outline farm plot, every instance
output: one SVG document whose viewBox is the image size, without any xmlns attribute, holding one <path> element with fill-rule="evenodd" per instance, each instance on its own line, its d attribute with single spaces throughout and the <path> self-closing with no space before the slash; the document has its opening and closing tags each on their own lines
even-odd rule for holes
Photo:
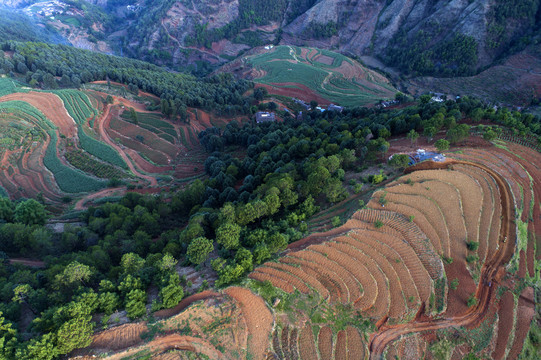
<svg viewBox="0 0 541 360">
<path fill-rule="evenodd" d="M 43 165 L 52 172 L 60 190 L 71 193 L 89 191 L 103 187 L 102 183 L 62 164 L 56 154 L 57 135 L 55 131 L 56 127 L 43 113 L 28 103 L 19 101 L 0 102 L 0 126 L 4 129 L 0 138 L 0 152 L 10 158 L 18 161 L 11 164 L 17 169 L 16 173 L 4 160 L 6 174 L 2 178 L 2 184 L 13 193 L 13 184 L 18 184 L 16 188 L 21 188 L 26 196 L 36 195 L 40 191 L 51 200 L 58 200 L 60 194 L 58 188 L 52 184 L 49 173 L 45 170 Z M 39 161 L 43 157 L 43 164 Z"/>
<path fill-rule="evenodd" d="M 112 148 L 88 135 L 85 130 L 90 131 L 89 122 L 98 116 L 97 110 L 93 108 L 90 100 L 86 94 L 77 90 L 59 90 L 54 93 L 58 95 L 63 102 L 66 109 L 77 125 L 78 129 L 78 135 L 80 146 L 89 153 L 104 161 L 123 168 L 127 170 L 127 165 L 117 152 Z"/>
<path fill-rule="evenodd" d="M 175 144 L 178 139 L 178 134 L 175 128 L 172 124 L 168 122 L 163 120 L 160 114 L 152 113 L 146 113 L 136 112 L 137 120 L 137 125 L 142 128 L 154 133 L 160 137 L 166 140 L 172 144 Z M 124 120 L 129 122 L 134 123 L 134 120 L 131 115 L 128 111 L 124 111 L 121 116 Z"/>
<path fill-rule="evenodd" d="M 247 62 L 255 69 L 254 73 L 257 74 L 255 81 L 259 83 L 268 85 L 272 88 L 277 87 L 284 91 L 297 85 L 307 87 L 329 101 L 349 106 L 373 104 L 381 99 L 391 98 L 395 91 L 386 78 L 372 72 L 353 60 L 342 55 L 327 50 L 299 48 L 292 46 L 277 46 L 271 51 L 261 54 L 248 57 Z M 303 99 L 308 101 L 313 99 Z"/>
</svg>

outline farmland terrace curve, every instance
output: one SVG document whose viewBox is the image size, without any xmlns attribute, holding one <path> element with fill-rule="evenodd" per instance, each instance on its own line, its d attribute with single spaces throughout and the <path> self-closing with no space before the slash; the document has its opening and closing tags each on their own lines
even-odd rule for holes
<svg viewBox="0 0 541 360">
<path fill-rule="evenodd" d="M 480 279 L 475 295 L 478 300 L 478 304 L 470 308 L 463 314 L 454 317 L 422 320 L 419 315 L 411 322 L 398 325 L 384 325 L 375 333 L 371 336 L 369 347 L 371 360 L 381 359 L 386 346 L 404 335 L 458 326 L 471 326 L 479 323 L 485 316 L 494 297 L 495 291 L 505 272 L 505 266 L 513 255 L 516 243 L 516 232 L 513 223 L 515 216 L 515 209 L 509 185 L 502 176 L 487 166 L 472 162 L 457 160 L 450 160 L 443 163 L 425 162 L 406 169 L 406 173 L 422 170 L 445 169 L 454 164 L 467 165 L 477 167 L 487 172 L 498 184 L 502 206 L 502 217 L 500 233 L 500 243 L 503 244 L 482 267 Z"/>
</svg>

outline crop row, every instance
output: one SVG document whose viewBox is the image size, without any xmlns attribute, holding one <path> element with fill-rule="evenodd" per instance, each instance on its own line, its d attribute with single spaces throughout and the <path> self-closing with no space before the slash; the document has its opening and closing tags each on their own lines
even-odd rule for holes
<svg viewBox="0 0 541 360">
<path fill-rule="evenodd" d="M 65 192 L 72 193 L 86 192 L 99 190 L 105 186 L 105 182 L 97 180 L 86 175 L 61 163 L 57 156 L 56 151 L 57 137 L 55 131 L 49 131 L 49 133 L 51 140 L 47 149 L 43 160 L 44 164 L 54 175 L 56 181 L 61 190 Z"/>
<path fill-rule="evenodd" d="M 80 150 L 75 150 L 66 152 L 65 156 L 67 161 L 73 166 L 83 171 L 94 175 L 100 178 L 108 179 L 115 178 L 121 178 L 125 177 L 125 174 L 117 168 L 106 163 L 103 163 L 92 158 L 87 153 Z"/>
<path fill-rule="evenodd" d="M 36 125 L 42 127 L 46 129 L 56 129 L 56 126 L 48 119 L 47 119 L 43 113 L 34 107 L 27 103 L 22 101 L 10 101 L 6 102 L 0 102 L 0 113 L 14 114 L 14 116 L 21 117 L 26 120 L 32 122 Z"/>
<path fill-rule="evenodd" d="M 84 126 L 89 118 L 97 115 L 95 109 L 93 109 L 91 103 L 86 94 L 76 90 L 60 90 L 55 92 L 62 100 L 66 109 L 78 125 L 78 129 L 79 143 L 84 150 L 102 160 L 123 168 L 127 170 L 127 165 L 117 152 L 109 146 L 87 135 L 84 130 Z"/>
</svg>

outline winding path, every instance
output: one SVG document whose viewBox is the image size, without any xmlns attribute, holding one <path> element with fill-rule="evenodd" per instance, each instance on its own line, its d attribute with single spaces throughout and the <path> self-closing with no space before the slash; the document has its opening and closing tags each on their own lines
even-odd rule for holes
<svg viewBox="0 0 541 360">
<path fill-rule="evenodd" d="M 502 206 L 502 218 L 500 234 L 500 242 L 501 246 L 494 255 L 483 266 L 479 283 L 475 296 L 478 300 L 478 304 L 462 315 L 448 318 L 422 320 L 420 316 L 424 307 L 420 310 L 416 319 L 412 322 L 399 325 L 383 325 L 378 332 L 371 336 L 369 347 L 371 360 L 381 359 L 386 346 L 404 335 L 419 332 L 459 326 L 469 326 L 477 324 L 483 320 L 494 297 L 494 292 L 497 287 L 491 285 L 498 283 L 506 273 L 505 266 L 514 254 L 516 239 L 516 232 L 513 222 L 515 209 L 510 189 L 508 183 L 496 172 L 484 165 L 466 161 L 451 160 L 444 163 L 423 163 L 419 166 L 407 169 L 407 174 L 417 170 L 436 169 L 444 169 L 453 164 L 463 164 L 480 168 L 490 174 L 498 184 Z"/>
<path fill-rule="evenodd" d="M 147 175 L 141 173 L 136 169 L 131 160 L 121 148 L 109 138 L 105 130 L 105 126 L 108 125 L 109 120 L 110 105 L 106 105 L 103 112 L 102 116 L 98 118 L 97 123 L 99 130 L 100 135 L 104 141 L 116 150 L 126 163 L 132 173 L 136 176 L 143 179 L 149 181 L 151 186 L 155 186 L 158 184 L 156 179 L 154 177 Z"/>
</svg>

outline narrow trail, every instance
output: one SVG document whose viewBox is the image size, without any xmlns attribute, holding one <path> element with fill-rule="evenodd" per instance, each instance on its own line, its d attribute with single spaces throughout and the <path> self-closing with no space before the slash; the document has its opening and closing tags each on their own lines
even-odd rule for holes
<svg viewBox="0 0 541 360">
<path fill-rule="evenodd" d="M 116 150 L 126 163 L 132 173 L 138 177 L 146 180 L 150 182 L 150 186 L 155 186 L 158 184 L 156 179 L 154 177 L 147 175 L 141 173 L 136 169 L 131 160 L 121 148 L 109 138 L 105 130 L 105 124 L 106 126 L 109 119 L 110 105 L 106 105 L 103 112 L 102 116 L 98 118 L 97 123 L 99 130 L 100 135 L 104 141 Z"/>
<path fill-rule="evenodd" d="M 122 195 L 126 192 L 126 188 L 124 187 L 119 187 L 115 188 L 112 188 L 104 189 L 100 191 L 90 194 L 84 197 L 77 201 L 74 207 L 74 210 L 83 210 L 87 207 L 85 207 L 85 203 L 89 201 L 97 198 L 101 198 L 105 197 L 119 194 Z"/>
<path fill-rule="evenodd" d="M 483 265 L 479 283 L 475 296 L 478 300 L 478 304 L 461 315 L 448 318 L 423 320 L 419 317 L 422 315 L 424 306 L 420 310 L 415 320 L 409 323 L 397 325 L 383 325 L 378 332 L 371 336 L 369 345 L 370 353 L 370 359 L 377 360 L 381 359 L 387 345 L 404 335 L 419 332 L 459 326 L 474 326 L 483 320 L 494 298 L 494 294 L 497 287 L 495 284 L 499 283 L 505 274 L 505 266 L 513 255 L 516 243 L 516 232 L 513 222 L 515 209 L 509 185 L 501 176 L 489 167 L 473 162 L 454 160 L 443 163 L 424 163 L 420 166 L 409 168 L 407 174 L 417 170 L 438 169 L 444 169 L 453 164 L 462 164 L 477 167 L 485 171 L 494 178 L 498 185 L 502 204 L 502 219 L 500 233 L 500 247 L 491 259 Z"/>
</svg>

